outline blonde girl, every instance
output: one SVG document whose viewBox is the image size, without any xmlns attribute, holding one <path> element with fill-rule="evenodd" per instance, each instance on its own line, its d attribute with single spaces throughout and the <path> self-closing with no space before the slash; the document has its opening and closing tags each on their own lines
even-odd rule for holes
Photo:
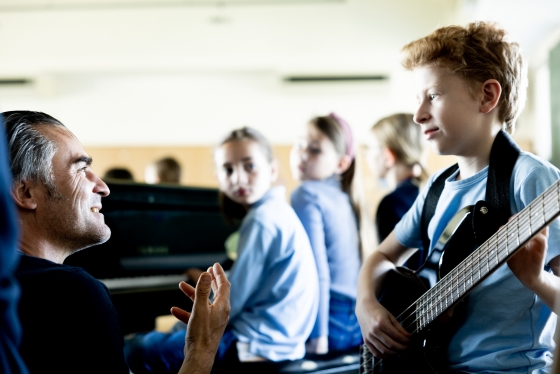
<svg viewBox="0 0 560 374">
<path fill-rule="evenodd" d="M 398 113 L 379 120 L 372 128 L 368 138 L 367 153 L 367 159 L 370 169 L 376 177 L 386 182 L 394 190 L 381 200 L 376 213 L 376 225 L 379 242 L 383 241 L 391 232 L 402 217 L 410 208 L 418 195 L 420 183 L 428 177 L 423 165 L 423 159 L 425 147 L 425 142 L 420 126 L 414 122 L 412 114 Z M 420 265 L 421 259 L 418 252 L 413 257 L 407 261 L 407 267 L 416 268 Z"/>
</svg>

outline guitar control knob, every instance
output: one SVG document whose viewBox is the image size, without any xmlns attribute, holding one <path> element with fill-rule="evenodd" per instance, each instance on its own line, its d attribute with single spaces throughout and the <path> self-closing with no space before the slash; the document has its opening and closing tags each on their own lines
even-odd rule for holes
<svg viewBox="0 0 560 374">
<path fill-rule="evenodd" d="M 483 206 L 483 207 L 480 208 L 480 212 L 484 215 L 488 213 L 488 208 Z"/>
</svg>

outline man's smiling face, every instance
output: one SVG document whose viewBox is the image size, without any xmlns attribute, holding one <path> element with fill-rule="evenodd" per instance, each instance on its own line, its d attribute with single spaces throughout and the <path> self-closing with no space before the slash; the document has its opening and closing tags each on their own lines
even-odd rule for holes
<svg viewBox="0 0 560 374">
<path fill-rule="evenodd" d="M 49 239 L 71 252 L 108 241 L 111 233 L 109 227 L 105 224 L 103 215 L 101 212 L 101 198 L 110 194 L 107 186 L 90 168 L 92 160 L 87 154 L 78 140 L 71 132 L 62 127 L 45 127 L 39 128 L 43 134 L 55 142 L 57 149 L 52 161 L 52 171 L 56 190 L 50 195 L 46 189 L 40 194 L 37 209 L 37 217 L 48 230 Z"/>
</svg>

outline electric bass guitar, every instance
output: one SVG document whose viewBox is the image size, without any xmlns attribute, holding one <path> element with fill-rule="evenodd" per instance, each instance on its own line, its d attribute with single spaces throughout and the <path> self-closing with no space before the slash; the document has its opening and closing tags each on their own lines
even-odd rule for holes
<svg viewBox="0 0 560 374">
<path fill-rule="evenodd" d="M 493 214 L 484 201 L 479 201 L 473 206 L 463 208 L 450 222 L 438 241 L 424 265 L 416 272 L 400 266 L 387 273 L 383 281 L 383 292 L 379 299 L 380 303 L 392 313 L 406 330 L 412 334 L 413 347 L 397 357 L 388 359 L 379 359 L 373 356 L 365 345 L 361 345 L 360 374 L 381 373 L 445 373 L 449 371 L 446 365 L 446 354 L 450 328 L 439 321 L 447 318 L 454 307 L 479 284 L 502 265 L 531 239 L 554 220 L 560 213 L 560 181 L 557 181 L 506 224 L 493 234 L 484 232 L 493 218 Z"/>
</svg>

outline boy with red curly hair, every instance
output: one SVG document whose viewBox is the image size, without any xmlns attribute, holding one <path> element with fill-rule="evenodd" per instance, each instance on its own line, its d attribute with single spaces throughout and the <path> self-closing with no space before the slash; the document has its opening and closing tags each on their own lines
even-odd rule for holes
<svg viewBox="0 0 560 374">
<path fill-rule="evenodd" d="M 431 251 L 450 219 L 462 208 L 485 198 L 492 147 L 498 136 L 513 132 L 516 120 L 524 105 L 526 88 L 526 68 L 517 44 L 507 41 L 505 31 L 493 24 L 477 22 L 464 27 L 454 26 L 440 28 L 431 34 L 403 47 L 403 66 L 414 73 L 418 106 L 414 117 L 434 151 L 439 154 L 457 156 L 458 169 L 447 178 L 426 232 L 431 242 L 427 250 Z M 549 372 L 551 368 L 556 318 L 552 311 L 555 297 L 560 291 L 560 223 L 556 220 L 550 225 L 548 238 L 544 231 L 475 288 L 464 300 L 464 314 L 460 324 L 454 325 L 446 353 L 449 369 L 460 372 Z M 411 336 L 379 302 L 383 278 L 389 270 L 403 263 L 418 248 L 423 248 L 422 213 L 429 188 L 444 171 L 439 171 L 432 176 L 412 207 L 391 233 L 365 262 L 360 273 L 356 311 L 366 344 L 374 356 L 383 358 L 397 355 L 411 346 Z M 514 164 L 509 183 L 509 198 L 511 213 L 515 215 L 560 178 L 560 172 L 549 163 L 527 152 L 520 152 Z"/>
</svg>

